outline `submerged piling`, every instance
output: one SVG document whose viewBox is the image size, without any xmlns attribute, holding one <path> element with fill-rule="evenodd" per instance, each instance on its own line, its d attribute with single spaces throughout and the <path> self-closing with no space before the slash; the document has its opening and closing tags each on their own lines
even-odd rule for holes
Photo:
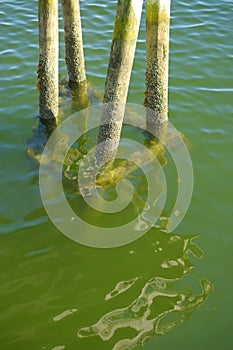
<svg viewBox="0 0 233 350">
<path fill-rule="evenodd" d="M 147 113 L 147 124 L 148 130 L 154 130 L 159 125 L 167 121 L 168 117 L 168 78 L 169 56 L 169 38 L 170 16 L 170 6 L 171 0 L 146 0 L 146 88 L 144 105 L 148 108 Z"/>
<path fill-rule="evenodd" d="M 58 110 L 58 97 L 59 93 L 58 78 L 58 0 L 39 0 L 38 14 L 39 26 L 39 54 L 38 77 L 39 101 L 39 112 L 41 121 L 47 126 L 53 126 L 57 124 Z"/>
<path fill-rule="evenodd" d="M 110 56 L 106 81 L 105 84 L 105 92 L 103 102 L 103 109 L 97 143 L 99 144 L 104 141 L 108 141 L 97 148 L 97 160 L 102 164 L 114 157 L 119 143 L 120 136 L 125 107 L 132 68 L 139 28 L 143 0 L 118 0 Z"/>
<path fill-rule="evenodd" d="M 85 66 L 84 52 L 83 47 L 82 32 L 80 10 L 79 0 L 62 0 L 62 7 L 64 23 L 65 42 L 66 52 L 66 62 L 68 71 L 69 79 L 69 83 L 70 87 L 74 94 L 74 98 L 77 102 L 78 106 L 80 104 L 82 105 L 78 107 L 85 107 L 88 105 L 87 92 L 87 86 Z"/>
</svg>

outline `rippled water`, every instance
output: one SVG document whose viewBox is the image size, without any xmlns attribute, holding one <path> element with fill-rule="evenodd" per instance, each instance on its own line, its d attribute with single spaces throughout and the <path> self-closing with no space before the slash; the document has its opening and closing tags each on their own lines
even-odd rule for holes
<svg viewBox="0 0 233 350">
<path fill-rule="evenodd" d="M 195 184 L 192 202 L 185 218 L 172 237 L 176 237 L 172 249 L 168 238 L 159 230 L 130 245 L 121 248 L 106 250 L 97 250 L 76 244 L 62 235 L 48 219 L 40 197 L 38 182 L 38 164 L 26 156 L 28 141 L 32 136 L 32 127 L 37 124 L 38 106 L 38 93 L 36 89 L 36 73 L 38 57 L 37 1 L 0 1 L 0 60 L 1 72 L 0 99 L 1 125 L 0 131 L 1 163 L 0 258 L 2 270 L 0 280 L 0 348 L 4 350 L 23 349 L 126 349 L 127 339 L 132 339 L 149 349 L 184 349 L 214 349 L 229 350 L 231 346 L 232 318 L 231 314 L 232 298 L 232 147 L 232 68 L 233 48 L 231 39 L 233 2 L 229 0 L 207 2 L 197 0 L 192 2 L 172 1 L 170 61 L 169 116 L 174 126 L 184 134 L 188 141 L 194 169 Z M 101 0 L 97 3 L 80 1 L 83 20 L 83 32 L 88 80 L 98 91 L 103 91 L 110 47 L 116 0 L 109 3 Z M 143 15 L 128 100 L 142 105 L 144 98 L 145 50 L 144 33 L 145 28 Z M 60 77 L 65 77 L 63 33 L 61 28 L 60 43 Z M 195 259 L 203 254 L 192 244 L 192 254 L 184 249 L 186 240 L 195 243 L 205 252 L 201 260 Z M 155 328 L 158 334 L 167 334 L 162 337 L 153 337 Z M 214 292 L 206 301 L 213 284 Z M 192 241 L 191 234 L 200 235 Z M 129 349 L 135 348 L 132 340 Z"/>
</svg>

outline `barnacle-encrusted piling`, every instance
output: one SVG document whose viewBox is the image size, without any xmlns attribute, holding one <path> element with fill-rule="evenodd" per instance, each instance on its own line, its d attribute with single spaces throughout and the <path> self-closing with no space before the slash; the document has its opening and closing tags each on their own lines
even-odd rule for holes
<svg viewBox="0 0 233 350">
<path fill-rule="evenodd" d="M 169 46 L 170 9 L 171 0 L 146 0 L 146 89 L 144 105 L 148 108 L 147 115 L 147 124 L 148 130 L 156 130 L 154 129 L 168 120 L 168 80 Z"/>
<path fill-rule="evenodd" d="M 97 161 L 101 164 L 113 158 L 116 152 L 119 142 L 122 124 L 130 79 L 136 45 L 139 29 L 143 0 L 118 0 L 111 50 L 109 63 L 105 87 L 105 91 L 103 103 L 103 109 L 98 138 L 97 157 Z M 106 140 L 108 142 L 101 143 Z"/>
<path fill-rule="evenodd" d="M 39 0 L 38 14 L 39 24 L 39 54 L 38 77 L 39 99 L 39 107 L 40 119 L 45 125 L 50 127 L 57 124 L 58 108 L 58 90 L 59 92 L 58 83 L 58 0 Z"/>
<path fill-rule="evenodd" d="M 66 62 L 68 71 L 69 79 L 69 84 L 71 89 L 73 93 L 73 100 L 77 103 L 78 109 L 86 108 L 89 103 L 87 96 L 87 86 L 85 66 L 84 52 L 83 47 L 82 32 L 80 10 L 79 0 L 62 0 L 62 7 L 64 23 L 65 42 L 66 52 Z"/>
</svg>

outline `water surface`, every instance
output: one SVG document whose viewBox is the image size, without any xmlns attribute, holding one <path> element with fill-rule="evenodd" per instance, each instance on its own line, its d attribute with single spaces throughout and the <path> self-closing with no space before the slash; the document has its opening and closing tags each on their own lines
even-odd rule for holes
<svg viewBox="0 0 233 350">
<path fill-rule="evenodd" d="M 172 2 L 171 22 L 169 116 L 173 125 L 183 133 L 188 140 L 194 169 L 195 181 L 194 193 L 189 210 L 182 223 L 174 233 L 174 241 L 170 252 L 169 238 L 158 229 L 130 245 L 115 249 L 101 250 L 85 247 L 71 241 L 60 233 L 48 219 L 40 197 L 38 181 L 38 164 L 27 156 L 28 140 L 32 135 L 32 127 L 37 125 L 38 105 L 38 93 L 36 89 L 36 73 L 38 58 L 37 1 L 0 1 L 1 100 L 0 105 L 1 119 L 0 138 L 1 156 L 0 258 L 2 270 L 0 284 L 0 347 L 5 350 L 22 349 L 114 349 L 126 349 L 126 343 L 118 343 L 126 339 L 134 339 L 148 349 L 204 349 L 208 348 L 227 350 L 231 348 L 232 319 L 231 315 L 232 295 L 232 150 L 231 146 L 232 136 L 232 65 L 233 51 L 231 38 L 233 3 L 228 0 L 216 1 Z M 87 75 L 92 86 L 103 92 L 110 47 L 116 1 L 109 3 L 101 0 L 97 3 L 80 1 L 82 13 Z M 145 25 L 142 21 L 128 99 L 132 103 L 142 104 L 144 99 L 145 49 Z M 66 77 L 62 24 L 60 20 L 60 78 Z M 184 257 L 184 240 L 191 242 L 191 248 Z M 173 312 L 175 304 L 181 307 L 178 312 Z M 201 260 L 202 253 L 193 242 L 205 252 Z M 213 284 L 214 292 L 208 297 Z M 191 240 L 193 234 L 200 237 Z M 129 349 L 135 348 L 131 341 Z M 172 205 L 173 197 L 167 207 Z M 157 336 L 153 335 L 156 327 Z"/>
</svg>

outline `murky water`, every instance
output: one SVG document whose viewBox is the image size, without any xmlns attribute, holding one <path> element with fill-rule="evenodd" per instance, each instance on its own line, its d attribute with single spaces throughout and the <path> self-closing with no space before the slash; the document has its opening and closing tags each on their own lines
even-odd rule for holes
<svg viewBox="0 0 233 350">
<path fill-rule="evenodd" d="M 157 227 L 134 243 L 114 249 L 95 249 L 80 245 L 63 236 L 49 220 L 41 200 L 38 181 L 38 163 L 27 156 L 28 141 L 32 136 L 32 127 L 37 125 L 38 103 L 38 93 L 36 89 L 36 73 L 38 57 L 37 1 L 0 1 L 0 17 L 1 117 L 0 140 L 1 154 L 0 258 L 1 264 L 0 291 L 0 349 L 6 350 L 23 349 L 85 350 L 132 349 L 204 349 L 208 348 L 226 350 L 231 349 L 232 317 L 232 234 L 232 121 L 232 67 L 233 49 L 231 40 L 233 3 L 229 0 L 207 2 L 197 0 L 191 3 L 172 1 L 170 64 L 169 116 L 172 124 L 184 134 L 188 142 L 194 169 L 195 182 L 192 200 L 188 212 L 180 225 L 170 237 Z M 110 48 L 116 1 L 109 3 L 102 0 L 95 2 L 80 1 L 82 13 L 87 75 L 90 82 L 98 91 L 103 92 Z M 145 49 L 143 16 L 128 99 L 132 103 L 142 104 L 144 99 Z M 66 77 L 62 24 L 61 20 L 60 71 L 61 78 Z M 173 193 L 167 203 L 168 210 L 174 203 Z M 65 109 L 65 116 L 73 113 L 68 104 Z M 80 201 L 73 196 L 71 200 L 74 206 Z"/>
</svg>

